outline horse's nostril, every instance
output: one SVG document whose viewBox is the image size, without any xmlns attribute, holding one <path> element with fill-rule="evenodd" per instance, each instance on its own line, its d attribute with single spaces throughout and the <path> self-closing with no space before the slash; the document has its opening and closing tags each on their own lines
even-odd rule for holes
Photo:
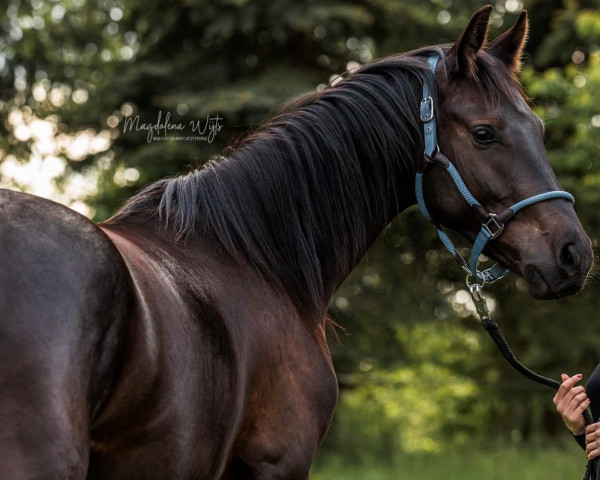
<svg viewBox="0 0 600 480">
<path fill-rule="evenodd" d="M 579 264 L 579 256 L 575 244 L 570 242 L 564 245 L 560 251 L 559 262 L 562 267 L 569 270 L 573 270 L 577 268 Z"/>
</svg>

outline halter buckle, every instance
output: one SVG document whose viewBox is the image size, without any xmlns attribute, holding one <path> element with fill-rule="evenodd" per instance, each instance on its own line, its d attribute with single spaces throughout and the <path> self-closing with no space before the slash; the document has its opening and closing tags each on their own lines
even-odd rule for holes
<svg viewBox="0 0 600 480">
<path fill-rule="evenodd" d="M 490 212 L 488 220 L 482 223 L 482 230 L 487 230 L 490 240 L 496 238 L 503 232 L 505 225 L 497 219 L 497 215 Z"/>
<path fill-rule="evenodd" d="M 421 99 L 420 108 L 420 118 L 423 123 L 428 123 L 434 119 L 434 104 L 433 100 L 431 96 L 428 96 Z"/>
</svg>

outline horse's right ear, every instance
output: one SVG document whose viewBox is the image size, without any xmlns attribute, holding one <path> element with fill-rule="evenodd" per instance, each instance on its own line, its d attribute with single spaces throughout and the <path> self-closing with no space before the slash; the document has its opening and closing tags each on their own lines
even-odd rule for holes
<svg viewBox="0 0 600 480">
<path fill-rule="evenodd" d="M 483 7 L 473 14 L 467 26 L 460 37 L 447 54 L 447 67 L 450 73 L 462 73 L 469 76 L 474 75 L 476 71 L 475 64 L 475 59 L 477 52 L 486 44 L 489 19 L 493 8 L 491 4 Z"/>
</svg>

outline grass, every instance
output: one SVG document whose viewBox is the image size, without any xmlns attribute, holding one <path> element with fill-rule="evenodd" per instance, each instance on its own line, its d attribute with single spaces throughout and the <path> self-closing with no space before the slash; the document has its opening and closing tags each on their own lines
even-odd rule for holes
<svg viewBox="0 0 600 480">
<path fill-rule="evenodd" d="M 398 454 L 392 462 L 373 461 L 353 464 L 351 459 L 325 452 L 318 456 L 311 472 L 311 480 L 516 480 L 566 480 L 582 478 L 585 467 L 585 454 L 573 441 L 572 443 L 548 445 L 541 444 L 529 445 L 520 444 L 491 447 L 487 449 L 476 443 L 441 454 L 421 455 Z"/>
</svg>

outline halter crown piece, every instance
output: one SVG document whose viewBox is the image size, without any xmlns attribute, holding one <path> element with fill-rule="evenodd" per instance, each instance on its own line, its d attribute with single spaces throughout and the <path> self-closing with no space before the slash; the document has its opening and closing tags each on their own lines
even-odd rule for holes
<svg viewBox="0 0 600 480">
<path fill-rule="evenodd" d="M 557 199 L 565 199 L 574 205 L 574 197 L 566 191 L 551 191 L 533 196 L 520 201 L 498 213 L 488 212 L 475 198 L 471 193 L 453 163 L 441 153 L 437 139 L 435 113 L 434 109 L 433 88 L 426 80 L 423 84 L 422 96 L 420 104 L 420 118 L 423 124 L 424 132 L 425 158 L 424 167 L 416 174 L 415 185 L 415 190 L 417 202 L 424 217 L 434 225 L 442 243 L 457 262 L 467 273 L 467 283 L 468 287 L 479 285 L 478 291 L 486 283 L 492 283 L 507 274 L 510 270 L 499 263 L 483 271 L 477 270 L 479 258 L 488 242 L 496 238 L 503 232 L 505 224 L 519 211 L 529 206 L 543 201 Z M 481 228 L 473 245 L 472 251 L 468 263 L 458 252 L 450 238 L 443 230 L 440 224 L 432 218 L 427 208 L 423 194 L 423 176 L 428 167 L 433 164 L 438 165 L 446 170 L 466 202 L 474 209 L 481 220 Z M 436 67 L 440 57 L 436 54 L 428 57 L 427 64 L 435 79 Z M 473 277 L 472 284 L 468 281 Z"/>
</svg>

